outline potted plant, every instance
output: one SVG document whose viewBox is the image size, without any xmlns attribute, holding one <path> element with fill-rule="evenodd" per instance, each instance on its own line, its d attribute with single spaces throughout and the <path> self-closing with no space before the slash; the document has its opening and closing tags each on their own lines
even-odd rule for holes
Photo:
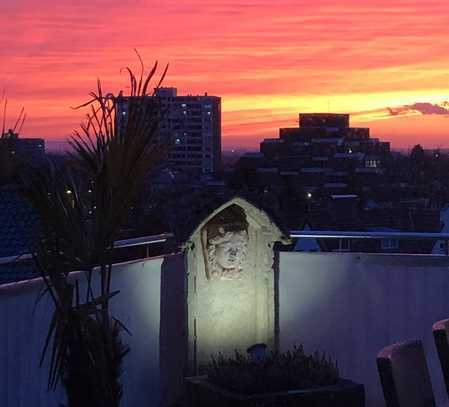
<svg viewBox="0 0 449 407">
<path fill-rule="evenodd" d="M 70 159 L 61 168 L 50 164 L 47 169 L 23 176 L 23 190 L 39 215 L 42 237 L 33 250 L 34 260 L 45 284 L 45 291 L 52 300 L 54 308 L 43 350 L 41 363 L 47 356 L 49 360 L 48 388 L 54 390 L 60 384 L 64 385 L 68 407 L 119 407 L 122 397 L 122 362 L 129 349 L 122 337 L 125 326 L 111 313 L 110 304 L 117 292 L 112 290 L 113 268 L 112 249 L 128 219 L 136 194 L 145 174 L 158 162 L 162 147 L 157 141 L 157 131 L 160 121 L 161 109 L 156 103 L 148 104 L 146 96 L 154 96 L 156 91 L 147 92 L 156 72 L 157 64 L 144 76 L 142 63 L 142 75 L 136 77 L 128 68 L 131 92 L 126 121 L 116 122 L 119 96 L 104 94 L 99 81 L 97 91 L 91 93 L 92 99 L 84 105 L 91 109 L 80 129 L 69 141 L 72 148 Z M 82 271 L 83 288 L 70 274 L 75 271 Z M 158 90 L 166 72 L 166 68 L 156 86 Z"/>
<path fill-rule="evenodd" d="M 364 406 L 364 386 L 342 378 L 338 374 L 337 364 L 324 354 L 317 352 L 310 355 L 306 354 L 302 346 L 298 346 L 286 352 L 272 352 L 266 355 L 262 345 L 250 347 L 247 354 L 236 351 L 234 357 L 227 358 L 221 354 L 212 357 L 211 362 L 203 368 L 204 376 L 187 377 L 187 398 L 190 406 L 204 407 L 209 406 L 219 407 L 228 406 L 253 406 L 264 407 L 268 406 L 335 407 L 359 407 Z"/>
</svg>

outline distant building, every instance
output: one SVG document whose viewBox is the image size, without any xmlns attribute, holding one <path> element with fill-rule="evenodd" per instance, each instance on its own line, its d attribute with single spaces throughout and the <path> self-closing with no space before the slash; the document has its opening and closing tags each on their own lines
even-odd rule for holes
<svg viewBox="0 0 449 407">
<path fill-rule="evenodd" d="M 10 129 L 0 139 L 0 177 L 8 177 L 13 175 L 18 167 L 22 165 L 37 167 L 41 165 L 45 158 L 45 143 L 44 139 L 38 138 L 24 138 L 20 137 Z"/>
<path fill-rule="evenodd" d="M 201 96 L 177 96 L 177 88 L 159 88 L 155 97 L 159 99 L 161 109 L 163 113 L 158 135 L 161 142 L 167 142 L 171 145 L 166 163 L 170 168 L 181 171 L 186 171 L 192 174 L 212 174 L 221 169 L 221 98 L 205 94 Z M 118 116 L 121 121 L 126 115 L 129 101 L 129 97 L 121 97 L 118 103 Z"/>
<path fill-rule="evenodd" d="M 332 157 L 336 162 L 340 159 L 353 158 L 362 161 L 361 166 L 367 168 L 380 168 L 382 164 L 380 156 L 390 153 L 390 144 L 370 137 L 368 128 L 355 128 L 349 127 L 349 114 L 311 113 L 313 114 L 299 114 L 299 128 L 280 128 L 280 139 L 266 139 L 261 144 L 261 152 L 269 156 L 289 156 L 293 155 L 302 156 L 307 164 L 328 162 Z M 320 167 L 326 167 L 326 164 L 321 164 Z"/>
<path fill-rule="evenodd" d="M 246 168 L 253 168 L 257 171 L 259 167 L 277 168 L 280 176 L 286 175 L 290 178 L 294 177 L 296 184 L 302 185 L 305 190 L 312 192 L 319 188 L 327 194 L 349 194 L 361 189 L 368 190 L 373 186 L 383 182 L 391 159 L 390 144 L 370 137 L 369 128 L 354 128 L 349 125 L 349 114 L 312 113 L 299 115 L 299 128 L 280 128 L 279 133 L 279 138 L 267 138 L 260 145 L 260 153 L 264 157 L 247 155 L 243 156 L 241 163 Z"/>
<path fill-rule="evenodd" d="M 0 185 L 0 258 L 14 258 L 26 254 L 31 253 L 33 247 L 40 234 L 39 220 L 37 214 L 28 201 L 24 199 L 23 195 L 17 185 L 10 184 L 8 185 Z M 37 270 L 34 268 L 32 263 L 22 262 L 12 264 L 0 265 L 0 284 L 20 280 L 26 279 L 38 276 Z"/>
<path fill-rule="evenodd" d="M 310 114 L 299 114 L 299 126 L 302 128 L 309 128 L 313 127 L 318 128 L 349 128 L 349 114 L 312 113 Z"/>
</svg>

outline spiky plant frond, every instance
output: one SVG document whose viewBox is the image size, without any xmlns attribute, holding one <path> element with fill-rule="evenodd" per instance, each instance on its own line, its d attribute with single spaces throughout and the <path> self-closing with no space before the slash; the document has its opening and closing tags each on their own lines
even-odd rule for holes
<svg viewBox="0 0 449 407">
<path fill-rule="evenodd" d="M 0 119 L 2 124 L 1 129 L 0 138 L 6 138 L 12 136 L 18 136 L 21 131 L 27 116 L 26 112 L 24 107 L 22 107 L 16 119 L 14 126 L 7 130 L 6 126 L 7 120 L 7 113 L 8 99 L 4 89 L 0 98 Z"/>
<path fill-rule="evenodd" d="M 78 108 L 87 107 L 89 112 L 79 131 L 69 141 L 72 148 L 68 165 L 58 168 L 50 164 L 46 171 L 24 179 L 25 191 L 38 213 L 44 233 L 34 252 L 34 258 L 46 284 L 46 290 L 51 297 L 55 306 L 44 347 L 42 357 L 48 356 L 50 360 L 49 388 L 55 389 L 61 379 L 66 389 L 70 407 L 90 406 L 95 407 L 118 406 L 122 393 L 119 377 L 121 361 L 129 350 L 122 342 L 120 336 L 125 327 L 110 315 L 109 302 L 118 292 L 111 292 L 112 262 L 111 253 L 113 244 L 127 220 L 139 186 L 144 176 L 166 151 L 156 138 L 162 112 L 156 98 L 145 98 L 150 83 L 155 79 L 157 68 L 157 62 L 145 77 L 142 71 L 138 77 L 127 67 L 132 94 L 127 100 L 127 120 L 118 120 L 117 111 L 122 96 L 105 95 L 99 82 L 89 101 Z M 85 272 L 85 289 L 81 290 L 69 274 L 76 270 Z M 156 85 L 157 90 L 165 76 L 166 67 Z M 97 272 L 100 283 L 98 287 L 92 282 Z"/>
</svg>

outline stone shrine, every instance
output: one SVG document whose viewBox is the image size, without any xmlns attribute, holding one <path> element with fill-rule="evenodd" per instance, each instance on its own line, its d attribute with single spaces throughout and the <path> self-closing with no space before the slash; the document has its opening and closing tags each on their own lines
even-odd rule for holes
<svg viewBox="0 0 449 407">
<path fill-rule="evenodd" d="M 201 365 L 210 361 L 210 356 L 219 352 L 230 355 L 237 349 L 244 351 L 252 344 L 262 342 L 274 348 L 276 342 L 276 271 L 274 247 L 276 242 L 287 243 L 287 239 L 266 213 L 242 198 L 234 198 L 211 213 L 197 226 L 185 245 L 185 257 L 187 261 L 187 283 L 188 367 L 190 372 L 197 373 Z"/>
</svg>

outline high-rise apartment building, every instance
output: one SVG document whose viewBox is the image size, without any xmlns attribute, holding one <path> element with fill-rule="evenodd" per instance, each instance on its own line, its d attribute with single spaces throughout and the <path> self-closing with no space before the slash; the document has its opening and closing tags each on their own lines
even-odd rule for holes
<svg viewBox="0 0 449 407">
<path fill-rule="evenodd" d="M 168 142 L 170 147 L 166 163 L 171 168 L 195 174 L 210 174 L 219 170 L 221 166 L 221 98 L 205 94 L 200 96 L 187 95 L 178 97 L 176 88 L 159 88 L 154 97 L 158 99 L 162 114 L 162 118 L 158 132 L 159 140 L 164 143 Z M 121 121 L 126 114 L 129 97 L 120 97 L 118 104 L 118 116 Z"/>
</svg>

